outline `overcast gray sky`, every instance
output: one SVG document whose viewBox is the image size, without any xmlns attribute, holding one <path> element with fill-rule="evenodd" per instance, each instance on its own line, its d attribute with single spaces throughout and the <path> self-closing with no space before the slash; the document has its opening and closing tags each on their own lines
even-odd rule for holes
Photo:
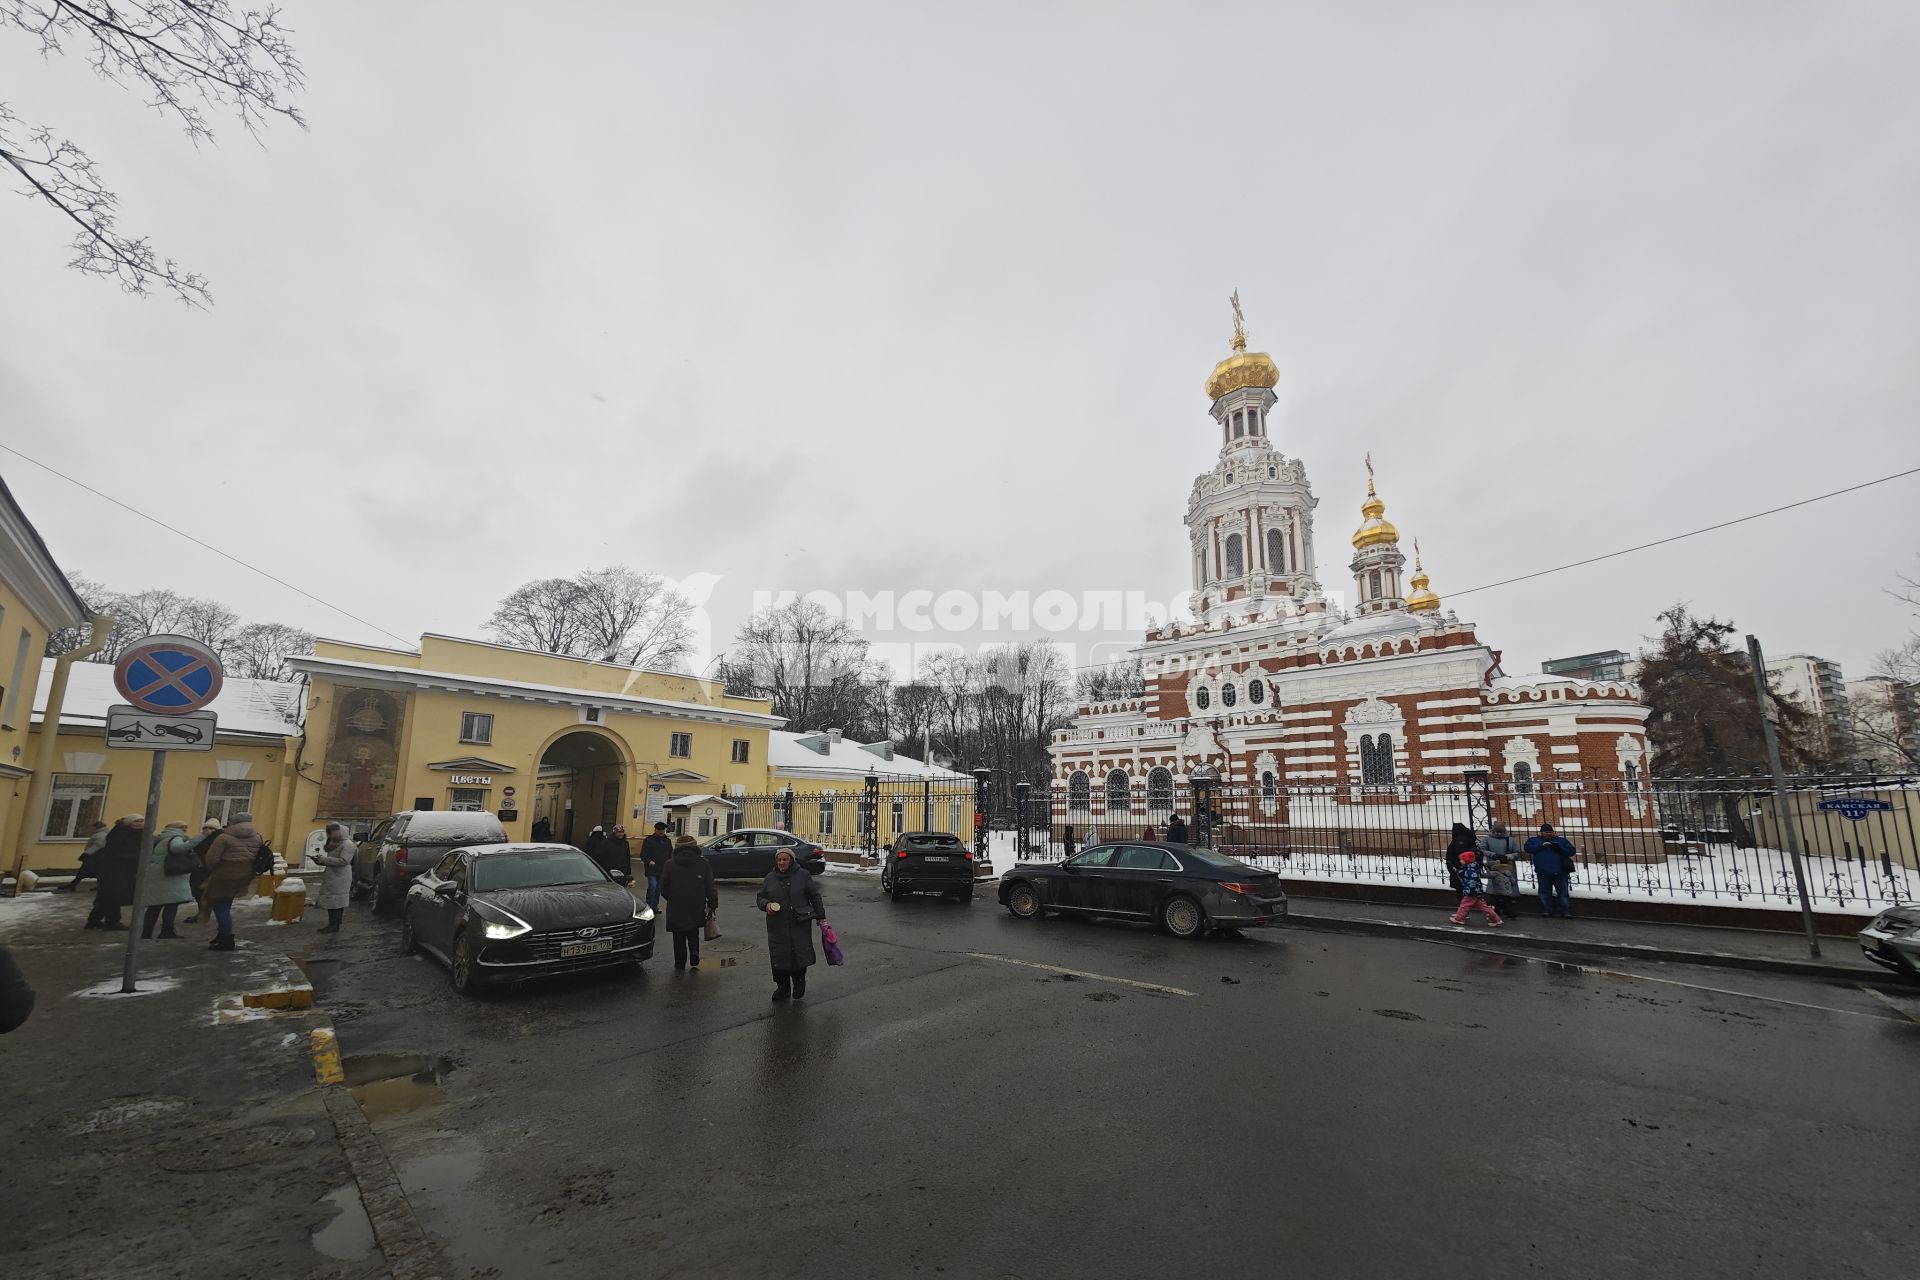
<svg viewBox="0 0 1920 1280">
<path fill-rule="evenodd" d="M 711 611 L 724 636 L 763 589 L 1143 591 L 1164 600 L 1186 582 L 1185 496 L 1218 447 L 1201 384 L 1230 336 L 1226 294 L 1240 289 L 1254 339 L 1282 368 L 1275 439 L 1315 484 L 1321 579 L 1340 589 L 1370 448 L 1393 521 L 1420 540 L 1442 595 L 1920 465 L 1920 7 L 1910 3 L 736 4 L 385 4 L 288 0 L 312 131 L 275 126 L 257 147 L 232 123 L 208 150 L 70 57 L 42 64 L 29 37 L 0 31 L 0 99 L 86 144 L 123 197 L 123 224 L 212 280 L 214 310 L 132 299 L 65 269 L 67 231 L 37 204 L 0 200 L 0 438 L 395 631 L 477 634 L 496 599 L 521 580 L 616 560 L 675 576 L 719 574 Z M 1857 674 L 1913 622 L 1884 589 L 1920 568 L 1920 476 L 1736 529 L 1456 602 L 1518 673 L 1551 656 L 1635 644 L 1677 598 L 1761 633 L 1771 652 L 1817 651 Z M 383 638 L 1 454 L 0 469 L 66 566 L 119 587 L 164 586 L 216 596 L 246 615 L 379 642 Z"/>
</svg>

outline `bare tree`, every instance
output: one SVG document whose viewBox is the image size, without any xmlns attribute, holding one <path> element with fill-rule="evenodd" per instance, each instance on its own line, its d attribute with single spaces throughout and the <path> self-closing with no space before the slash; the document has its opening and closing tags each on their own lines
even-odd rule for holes
<svg viewBox="0 0 1920 1280">
<path fill-rule="evenodd" d="M 216 140 L 206 109 L 232 113 L 250 134 L 277 116 L 305 127 L 298 109 L 285 100 L 303 88 L 303 73 L 275 9 L 237 9 L 226 0 L 0 0 L 0 29 L 12 27 L 37 39 L 43 57 L 66 53 L 71 43 L 101 78 L 140 92 L 152 107 L 177 120 L 195 145 Z M 117 226 L 118 196 L 106 186 L 88 153 L 46 124 L 27 125 L 0 105 L 0 166 L 19 177 L 22 194 L 45 203 L 75 227 L 73 268 L 115 280 L 125 292 L 143 296 L 160 287 L 193 306 L 212 303 L 206 279 L 158 255 L 145 238 L 128 235 Z"/>
<path fill-rule="evenodd" d="M 112 616 L 114 623 L 107 646 L 94 656 L 95 661 L 113 663 L 135 642 L 149 635 L 178 633 L 195 600 L 170 589 L 158 588 L 129 593 L 110 592 L 102 604 L 103 610 Z"/>
<path fill-rule="evenodd" d="M 721 666 L 721 677 L 731 693 L 772 698 L 774 713 L 788 718 L 788 729 L 806 732 L 836 727 L 860 739 L 883 737 L 885 690 L 889 676 L 883 664 L 869 657 L 867 642 L 845 621 L 834 617 L 818 604 L 798 597 L 788 604 L 764 609 L 741 626 Z"/>
<path fill-rule="evenodd" d="M 241 625 L 239 616 L 221 603 L 208 599 L 189 597 L 184 599 L 175 628 L 176 633 L 201 642 L 225 657 Z"/>
<path fill-rule="evenodd" d="M 49 633 L 44 653 L 46 657 L 56 657 L 81 647 L 91 636 L 91 624 L 83 624 L 77 627 L 56 629 Z M 68 573 L 67 578 L 75 593 L 94 615 L 106 611 L 104 604 L 112 594 L 104 585 L 77 573 Z"/>
<path fill-rule="evenodd" d="M 525 583 L 501 600 L 486 626 L 500 642 L 566 656 L 599 659 L 633 666 L 665 667 L 684 656 L 690 649 L 692 606 L 660 576 L 637 572 L 623 565 L 584 572 L 570 578 L 544 578 Z"/>
<path fill-rule="evenodd" d="M 1141 667 L 1138 658 L 1125 658 L 1083 671 L 1078 677 L 1076 691 L 1082 702 L 1099 702 L 1143 696 L 1144 688 Z"/>
<path fill-rule="evenodd" d="M 222 655 L 228 674 L 247 679 L 285 681 L 292 678 L 293 672 L 287 661 L 289 657 L 313 653 L 314 639 L 312 633 L 278 623 L 258 623 L 241 627 L 232 636 Z"/>
</svg>

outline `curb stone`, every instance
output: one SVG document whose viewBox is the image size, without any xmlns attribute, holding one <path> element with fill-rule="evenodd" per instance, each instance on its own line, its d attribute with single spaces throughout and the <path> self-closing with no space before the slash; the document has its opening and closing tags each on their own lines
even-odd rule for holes
<svg viewBox="0 0 1920 1280">
<path fill-rule="evenodd" d="M 1602 954 L 1624 958 L 1806 977 L 1913 993 L 1917 986 L 1895 974 L 1872 969 L 1811 960 L 1800 961 L 1625 943 L 1550 938 L 1445 925 L 1376 918 L 1317 916 L 1293 910 L 1288 917 L 1288 925 L 1314 931 L 1413 938 L 1459 945 L 1498 943 L 1501 948 L 1583 955 Z"/>
</svg>

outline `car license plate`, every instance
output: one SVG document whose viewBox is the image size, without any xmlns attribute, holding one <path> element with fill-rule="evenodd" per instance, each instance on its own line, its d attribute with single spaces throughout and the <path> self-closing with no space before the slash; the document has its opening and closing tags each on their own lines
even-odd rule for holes
<svg viewBox="0 0 1920 1280">
<path fill-rule="evenodd" d="M 947 855 L 924 855 L 924 861 L 930 863 L 945 863 L 951 860 Z"/>
<path fill-rule="evenodd" d="M 560 958 L 568 958 L 586 955 L 610 952 L 614 943 L 609 939 L 602 940 L 577 942 L 561 945 L 559 952 Z"/>
</svg>

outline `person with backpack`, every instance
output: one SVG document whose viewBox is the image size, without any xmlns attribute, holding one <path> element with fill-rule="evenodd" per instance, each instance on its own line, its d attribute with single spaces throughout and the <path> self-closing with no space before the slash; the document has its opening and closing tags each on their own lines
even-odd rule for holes
<svg viewBox="0 0 1920 1280">
<path fill-rule="evenodd" d="M 1470 827 L 1463 823 L 1454 822 L 1451 829 L 1450 839 L 1444 855 L 1444 860 L 1451 888 L 1458 896 L 1462 891 L 1462 871 L 1461 854 L 1477 851 L 1477 839 Z"/>
<path fill-rule="evenodd" d="M 189 877 L 198 861 L 194 853 L 195 840 L 188 835 L 185 822 L 176 821 L 166 825 L 156 839 L 153 856 L 158 863 L 142 921 L 141 934 L 143 939 L 153 938 L 156 924 L 160 926 L 159 938 L 177 939 L 183 936 L 174 928 L 179 905 L 193 900 Z"/>
<path fill-rule="evenodd" d="M 1533 862 L 1539 886 L 1539 898 L 1544 916 L 1572 917 L 1570 901 L 1570 877 L 1576 865 L 1576 852 L 1570 841 L 1556 834 L 1552 823 L 1542 823 L 1538 834 L 1527 841 L 1525 850 Z"/>
<path fill-rule="evenodd" d="M 215 918 L 217 933 L 208 950 L 231 951 L 236 949 L 231 910 L 234 899 L 242 894 L 255 876 L 272 870 L 272 851 L 256 829 L 250 813 L 234 814 L 231 823 L 215 837 L 205 856 L 208 873 L 205 890 Z M 265 872 L 259 868 L 264 860 Z"/>
<path fill-rule="evenodd" d="M 196 908 L 195 914 L 185 922 L 189 924 L 200 924 L 211 912 L 205 896 L 205 884 L 208 874 L 204 859 L 214 839 L 222 830 L 221 824 L 209 818 L 203 824 L 200 836 L 193 846 L 195 866 L 189 878 L 189 885 Z"/>
</svg>

